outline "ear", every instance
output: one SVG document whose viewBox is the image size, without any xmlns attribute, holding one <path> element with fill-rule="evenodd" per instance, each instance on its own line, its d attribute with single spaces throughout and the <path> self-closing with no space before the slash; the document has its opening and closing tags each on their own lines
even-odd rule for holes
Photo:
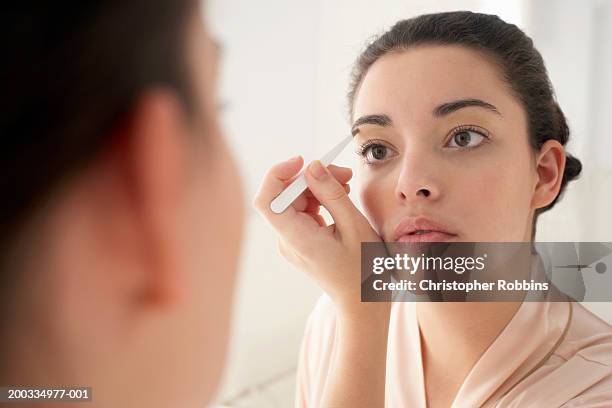
<svg viewBox="0 0 612 408">
<path fill-rule="evenodd" d="M 536 157 L 536 164 L 537 180 L 532 201 L 532 209 L 536 209 L 545 207 L 551 203 L 558 195 L 563 177 L 566 159 L 564 147 L 556 140 L 548 140 L 542 146 Z"/>
<path fill-rule="evenodd" d="M 180 294 L 185 280 L 181 278 L 182 267 L 180 222 L 186 185 L 187 133 L 187 122 L 180 101 L 174 93 L 164 90 L 155 90 L 143 95 L 135 104 L 120 132 L 113 154 L 124 184 L 127 215 L 131 220 L 124 221 L 131 226 L 131 235 L 136 242 L 134 258 L 138 265 L 137 291 L 139 300 L 150 303 L 165 303 L 174 301 Z"/>
</svg>

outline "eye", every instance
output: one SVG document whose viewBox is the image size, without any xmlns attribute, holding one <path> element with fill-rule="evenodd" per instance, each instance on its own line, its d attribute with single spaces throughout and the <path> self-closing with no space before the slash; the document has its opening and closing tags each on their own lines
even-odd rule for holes
<svg viewBox="0 0 612 408">
<path fill-rule="evenodd" d="M 484 135 L 485 131 L 477 129 L 469 128 L 456 128 L 453 132 L 447 146 L 456 148 L 467 149 L 477 147 L 487 140 L 488 140 L 488 136 Z"/>
<path fill-rule="evenodd" d="M 370 141 L 362 145 L 357 153 L 361 155 L 364 159 L 367 164 L 378 164 L 387 160 L 397 154 L 389 147 L 383 144 L 374 141 Z"/>
</svg>

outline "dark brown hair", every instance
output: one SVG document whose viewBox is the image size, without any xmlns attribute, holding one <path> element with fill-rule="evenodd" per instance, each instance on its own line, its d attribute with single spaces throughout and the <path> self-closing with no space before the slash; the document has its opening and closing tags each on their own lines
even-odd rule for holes
<svg viewBox="0 0 612 408">
<path fill-rule="evenodd" d="M 528 133 L 531 146 L 538 151 L 547 140 L 555 139 L 565 146 L 568 140 L 570 132 L 564 115 L 558 104 L 542 58 L 529 37 L 516 26 L 505 22 L 497 16 L 465 11 L 457 11 L 423 15 L 398 22 L 390 29 L 373 40 L 359 56 L 354 66 L 348 99 L 351 116 L 355 97 L 367 71 L 379 58 L 390 52 L 396 52 L 420 45 L 456 45 L 471 48 L 493 58 L 499 67 L 505 80 L 525 109 L 528 119 Z M 561 196 L 568 182 L 578 177 L 582 168 L 581 161 L 566 152 L 566 163 L 559 193 L 555 199 L 547 206 L 536 210 L 533 222 L 532 239 L 535 234 L 535 224 L 539 214 L 553 207 Z"/>
<path fill-rule="evenodd" d="M 0 34 L 4 59 L 1 70 L 0 133 L 2 137 L 0 187 L 3 196 L 0 206 L 0 318 L 5 324 L 13 315 L 13 301 L 18 295 L 14 290 L 23 277 L 19 270 L 12 270 L 9 259 L 26 222 L 31 219 L 60 185 L 89 164 L 110 144 L 117 133 L 113 131 L 129 113 L 137 99 L 152 86 L 162 86 L 172 89 L 182 101 L 188 114 L 193 112 L 187 66 L 186 49 L 189 14 L 197 11 L 195 0 L 111 0 L 99 1 L 84 0 L 76 2 L 40 1 L 32 2 L 11 2 L 5 5 L 0 20 Z M 5 343 L 9 327 L 7 323 L 0 333 L 0 346 Z M 0 351 L 0 361 L 6 363 L 4 354 Z M 0 362 L 0 375 L 7 373 L 2 368 Z"/>
<path fill-rule="evenodd" d="M 188 14 L 195 10 L 195 0 L 116 0 L 96 1 L 85 0 L 69 3 L 52 1 L 10 2 L 3 11 L 0 26 L 5 61 L 2 68 L 1 86 L 0 133 L 4 141 L 1 152 L 0 190 L 3 196 L 0 212 L 0 251 L 21 222 L 58 183 L 85 165 L 108 144 L 110 131 L 129 110 L 139 95 L 152 85 L 163 85 L 174 89 L 188 107 L 190 102 L 188 78 L 184 55 Z"/>
</svg>

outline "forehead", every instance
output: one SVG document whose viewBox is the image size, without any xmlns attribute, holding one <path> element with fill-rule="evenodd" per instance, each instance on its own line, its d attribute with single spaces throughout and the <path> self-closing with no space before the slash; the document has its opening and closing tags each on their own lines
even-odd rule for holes
<svg viewBox="0 0 612 408">
<path fill-rule="evenodd" d="M 478 51 L 459 46 L 422 45 L 405 50 L 388 53 L 379 59 L 370 67 L 363 80 L 354 102 L 353 118 L 357 118 L 363 115 L 378 113 L 385 113 L 397 121 L 407 117 L 416 119 L 426 115 L 430 116 L 433 109 L 441 103 L 466 98 L 481 99 L 495 105 L 502 112 L 520 114 L 521 106 L 512 93 L 510 87 L 503 79 L 501 70 L 489 57 Z"/>
</svg>

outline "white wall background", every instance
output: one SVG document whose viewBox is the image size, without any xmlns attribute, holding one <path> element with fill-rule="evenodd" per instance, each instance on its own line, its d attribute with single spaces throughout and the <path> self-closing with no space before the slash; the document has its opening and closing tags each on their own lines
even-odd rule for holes
<svg viewBox="0 0 612 408">
<path fill-rule="evenodd" d="M 434 1 L 382 0 L 313 0 L 305 2 L 294 0 L 208 0 L 207 19 L 223 46 L 223 64 L 222 95 L 229 105 L 224 115 L 225 127 L 242 171 L 247 197 L 252 198 L 266 170 L 274 163 L 301 153 L 309 161 L 325 151 L 349 132 L 345 97 L 351 65 L 368 39 L 401 19 L 428 12 L 465 9 L 496 14 L 524 29 L 544 56 L 562 108 L 569 119 L 573 140 L 568 148 L 584 162 L 584 172 L 581 180 L 570 185 L 565 197 L 553 211 L 540 217 L 537 239 L 541 241 L 612 241 L 612 138 L 609 120 L 612 109 L 612 1 L 586 0 L 579 2 L 572 0 L 438 0 Z M 241 277 L 237 293 L 233 338 L 225 384 L 219 398 L 236 407 L 291 407 L 294 384 L 293 374 L 305 319 L 321 291 L 302 274 L 292 268 L 277 254 L 275 234 L 253 211 L 249 210 Z M 612 307 L 605 303 L 588 305 L 612 323 Z M 337 162 L 351 166 L 355 156 L 348 147 Z"/>
</svg>

